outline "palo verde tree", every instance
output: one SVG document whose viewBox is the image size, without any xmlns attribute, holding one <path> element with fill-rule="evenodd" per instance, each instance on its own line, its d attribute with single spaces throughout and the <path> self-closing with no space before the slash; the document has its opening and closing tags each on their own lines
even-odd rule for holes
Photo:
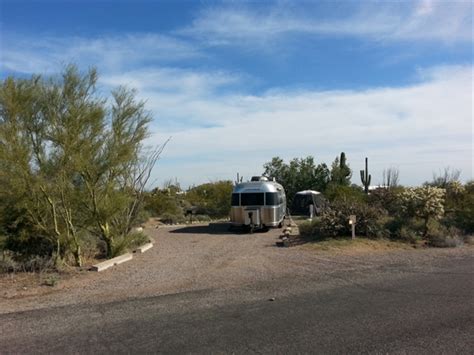
<svg viewBox="0 0 474 355">
<path fill-rule="evenodd" d="M 93 69 L 82 75 L 75 66 L 68 66 L 59 77 L 45 79 L 37 75 L 29 79 L 7 78 L 0 85 L 0 156 L 1 176 L 0 197 L 9 203 L 11 209 L 19 212 L 9 225 L 18 225 L 21 221 L 30 227 L 30 232 L 54 245 L 54 255 L 57 262 L 71 253 L 77 265 L 81 265 L 81 239 L 86 235 L 95 235 L 105 243 L 107 256 L 114 256 L 126 243 L 142 202 L 142 193 L 151 170 L 164 146 L 146 155 L 142 143 L 147 136 L 147 125 L 151 118 L 144 108 L 144 103 L 135 101 L 135 93 L 122 88 L 113 91 L 110 102 L 96 92 L 97 72 Z M 18 237 L 13 229 L 9 238 Z"/>
</svg>

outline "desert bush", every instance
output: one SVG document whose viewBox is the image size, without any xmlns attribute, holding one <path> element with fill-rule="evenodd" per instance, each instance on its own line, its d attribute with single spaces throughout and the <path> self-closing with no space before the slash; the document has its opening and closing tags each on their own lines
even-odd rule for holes
<svg viewBox="0 0 474 355">
<path fill-rule="evenodd" d="M 330 201 L 342 202 L 349 203 L 362 203 L 366 201 L 367 197 L 362 188 L 356 185 L 347 186 L 343 185 L 339 185 L 331 183 L 329 183 L 323 195 Z"/>
<path fill-rule="evenodd" d="M 464 235 L 463 238 L 463 242 L 468 245 L 474 245 L 474 235 Z"/>
<path fill-rule="evenodd" d="M 300 235 L 306 237 L 310 237 L 314 239 L 320 239 L 324 238 L 321 234 L 320 229 L 321 231 L 321 222 L 320 217 L 316 217 L 318 218 L 314 218 L 310 221 L 305 221 L 300 224 L 299 224 L 298 228 L 299 232 Z"/>
<path fill-rule="evenodd" d="M 42 272 L 53 271 L 57 269 L 57 265 L 54 259 L 49 257 L 35 256 L 35 257 L 25 260 L 22 264 L 23 271 L 38 272 Z"/>
<path fill-rule="evenodd" d="M 385 209 L 378 207 L 372 207 L 365 203 L 357 202 L 349 203 L 337 202 L 333 204 L 332 208 L 338 212 L 340 220 L 339 224 L 344 226 L 344 233 L 349 236 L 351 232 L 351 228 L 348 222 L 350 215 L 354 215 L 357 217 L 356 232 L 359 235 L 376 238 L 387 237 L 389 233 L 385 230 L 384 223 L 384 218 L 387 214 Z"/>
<path fill-rule="evenodd" d="M 188 190 L 184 198 L 189 204 L 196 207 L 197 214 L 207 215 L 214 218 L 228 217 L 230 210 L 230 200 L 233 186 L 231 181 L 216 181 L 218 182 L 208 183 L 193 187 Z"/>
<path fill-rule="evenodd" d="M 145 200 L 145 208 L 152 216 L 156 217 L 160 216 L 165 213 L 172 214 L 181 214 L 182 212 L 178 198 L 174 191 L 169 191 L 166 189 L 154 189 L 153 191 L 146 193 Z"/>
<path fill-rule="evenodd" d="M 206 222 L 212 221 L 211 220 L 210 216 L 206 215 L 199 214 L 192 216 L 193 221 Z"/>
<path fill-rule="evenodd" d="M 442 221 L 448 226 L 453 226 L 460 229 L 466 234 L 470 234 L 474 233 L 474 181 L 470 181 L 463 186 L 458 184 L 449 184 L 447 188 L 446 207 L 446 218 Z"/>
<path fill-rule="evenodd" d="M 400 215 L 401 211 L 401 207 L 399 199 L 399 194 L 403 191 L 403 187 L 394 187 L 390 188 L 379 188 L 372 191 L 367 197 L 368 204 L 372 206 L 384 208 L 389 214 L 395 216 Z"/>
<path fill-rule="evenodd" d="M 399 215 L 394 216 L 396 217 L 390 216 L 385 224 L 386 229 L 389 231 L 391 239 L 401 240 L 402 241 L 412 243 L 416 243 L 422 240 L 425 228 L 425 223 L 423 219 L 416 217 L 410 217 Z"/>
<path fill-rule="evenodd" d="M 14 260 L 11 255 L 7 252 L 3 252 L 2 254 L 4 254 L 0 258 L 0 273 L 8 273 L 17 272 L 22 270 L 21 267 L 20 263 Z"/>
<path fill-rule="evenodd" d="M 396 239 L 398 239 L 402 241 L 414 244 L 421 240 L 421 235 L 418 233 L 413 229 L 408 226 L 401 226 L 401 228 L 397 231 L 396 235 Z"/>
<path fill-rule="evenodd" d="M 119 256 L 140 246 L 149 242 L 149 238 L 142 232 L 132 232 L 127 235 L 120 238 L 116 238 L 112 247 L 112 257 Z"/>
<path fill-rule="evenodd" d="M 106 257 L 106 247 L 105 243 L 96 236 L 92 234 L 88 233 L 84 233 L 80 238 L 81 242 L 81 249 L 84 260 L 89 260 L 97 258 L 101 258 Z"/>
<path fill-rule="evenodd" d="M 429 241 L 429 245 L 433 247 L 444 248 L 452 248 L 461 246 L 464 244 L 462 238 L 455 236 L 443 236 L 439 235 L 439 236 L 430 237 Z"/>
<path fill-rule="evenodd" d="M 137 215 L 136 219 L 133 224 L 133 227 L 139 226 L 147 222 L 151 217 L 151 213 L 147 210 L 145 208 L 141 208 Z"/>
<path fill-rule="evenodd" d="M 165 213 L 160 216 L 160 221 L 165 224 L 177 224 L 184 223 L 187 221 L 186 217 L 182 214 L 177 214 Z"/>
<path fill-rule="evenodd" d="M 314 221 L 307 223 L 303 223 L 300 227 L 300 234 L 307 236 L 311 236 L 317 238 L 331 238 L 351 235 L 351 227 L 348 222 L 350 215 L 357 215 L 356 235 L 365 236 L 371 238 L 378 238 L 389 237 L 389 232 L 385 229 L 384 222 L 384 218 L 386 215 L 386 211 L 380 208 L 371 207 L 364 203 L 352 202 L 353 203 L 333 202 L 329 208 L 324 209 L 320 217 Z"/>
<path fill-rule="evenodd" d="M 26 229 L 21 229 L 16 233 L 12 233 L 7 235 L 4 248 L 15 253 L 24 259 L 39 256 L 52 256 L 56 250 L 52 240 L 37 232 Z"/>
<path fill-rule="evenodd" d="M 463 239 L 461 235 L 461 231 L 454 227 L 447 227 L 438 221 L 436 220 L 431 220 L 428 224 L 428 230 L 427 239 L 428 245 L 436 247 L 454 247 L 459 246 L 463 244 Z"/>
<path fill-rule="evenodd" d="M 6 273 L 19 272 L 47 272 L 57 270 L 57 265 L 53 257 L 46 257 L 37 255 L 26 258 L 11 252 L 4 252 L 0 260 L 0 272 Z"/>
<path fill-rule="evenodd" d="M 56 273 L 51 273 L 53 274 L 47 274 L 47 275 L 42 277 L 42 285 L 47 286 L 53 287 L 57 285 L 60 280 L 60 276 Z"/>
<path fill-rule="evenodd" d="M 399 192 L 398 197 L 400 205 L 400 209 L 401 215 L 407 218 L 421 218 L 424 222 L 423 238 L 428 236 L 428 225 L 431 220 L 439 220 L 444 214 L 444 205 L 446 192 L 444 189 L 430 186 L 422 186 L 424 187 L 412 188 L 406 188 Z"/>
</svg>

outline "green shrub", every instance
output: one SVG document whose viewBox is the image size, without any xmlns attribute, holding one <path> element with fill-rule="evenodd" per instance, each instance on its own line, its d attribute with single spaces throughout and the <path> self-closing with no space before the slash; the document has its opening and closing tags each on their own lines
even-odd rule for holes
<svg viewBox="0 0 474 355">
<path fill-rule="evenodd" d="M 191 206 L 195 206 L 197 214 L 207 215 L 213 218 L 217 218 L 228 217 L 230 210 L 230 203 L 233 186 L 231 181 L 218 181 L 216 182 L 203 184 L 189 189 L 186 194 L 185 199 Z"/>
<path fill-rule="evenodd" d="M 424 222 L 423 237 L 427 238 L 428 232 L 428 225 L 431 220 L 439 220 L 444 214 L 444 207 L 446 190 L 440 188 L 428 186 L 422 186 L 424 187 L 410 188 L 403 189 L 398 195 L 401 211 L 401 215 L 407 218 L 421 218 Z"/>
<path fill-rule="evenodd" d="M 372 207 L 365 203 L 361 202 L 344 203 L 340 202 L 333 204 L 333 209 L 338 211 L 340 220 L 339 222 L 344 228 L 345 235 L 351 235 L 351 228 L 348 222 L 350 215 L 355 215 L 357 219 L 356 228 L 356 234 L 368 237 L 377 238 L 387 237 L 388 233 L 385 229 L 383 220 L 388 213 L 382 208 L 376 207 Z"/>
<path fill-rule="evenodd" d="M 397 239 L 401 240 L 405 242 L 412 243 L 414 244 L 420 240 L 421 240 L 421 236 L 413 229 L 407 226 L 402 226 L 398 231 L 397 235 Z"/>
<path fill-rule="evenodd" d="M 57 285 L 60 279 L 60 278 L 58 274 L 50 274 L 43 278 L 43 285 L 53 287 Z"/>
<path fill-rule="evenodd" d="M 388 230 L 392 239 L 400 240 L 406 242 L 415 243 L 421 240 L 423 235 L 424 227 L 424 221 L 419 218 L 413 218 L 398 216 L 389 218 L 385 224 L 386 229 Z"/>
<path fill-rule="evenodd" d="M 356 229 L 356 235 L 372 238 L 380 238 L 389 237 L 389 232 L 385 229 L 384 222 L 384 218 L 386 215 L 386 211 L 380 208 L 369 207 L 366 203 L 357 202 L 345 203 L 340 201 L 338 202 L 333 202 L 330 207 L 324 210 L 319 218 L 313 222 L 309 223 L 304 223 L 300 228 L 300 233 L 308 236 L 312 236 L 318 238 L 328 238 L 344 236 L 350 236 L 352 232 L 349 223 L 349 215 L 356 215 L 357 220 Z"/>
<path fill-rule="evenodd" d="M 319 218 L 313 218 L 313 220 L 311 221 L 306 221 L 300 224 L 298 228 L 299 230 L 300 235 L 307 238 L 311 238 L 316 240 L 318 239 L 322 239 L 326 238 L 322 235 L 321 230 L 321 219 Z"/>
<path fill-rule="evenodd" d="M 428 225 L 428 230 L 427 241 L 430 246 L 439 247 L 454 247 L 459 246 L 463 244 L 460 231 L 454 227 L 449 228 L 445 226 L 437 221 L 433 220 Z"/>
<path fill-rule="evenodd" d="M 385 209 L 391 215 L 395 216 L 401 214 L 401 208 L 399 198 L 399 194 L 403 191 L 403 187 L 395 187 L 391 188 L 379 188 L 372 191 L 367 197 L 369 205 L 376 207 L 380 207 Z"/>
<path fill-rule="evenodd" d="M 359 186 L 355 185 L 348 186 L 342 185 L 338 185 L 333 183 L 329 183 L 323 195 L 330 201 L 334 202 L 357 203 L 361 203 L 366 202 L 367 196 Z"/>
<path fill-rule="evenodd" d="M 474 235 L 464 235 L 463 238 L 463 242 L 468 245 L 474 245 Z"/>
<path fill-rule="evenodd" d="M 52 257 L 46 257 L 37 255 L 26 258 L 24 256 L 18 255 L 14 253 L 8 252 L 4 252 L 0 260 L 0 272 L 6 273 L 19 272 L 46 272 L 53 271 L 57 269 L 57 265 Z"/>
<path fill-rule="evenodd" d="M 211 220 L 210 216 L 206 215 L 197 214 L 199 215 L 195 215 L 192 217 L 193 221 L 206 222 L 212 221 Z"/>
<path fill-rule="evenodd" d="M 185 223 L 187 220 L 185 216 L 181 214 L 177 214 L 165 213 L 160 216 L 160 221 L 165 224 L 176 224 Z"/>
<path fill-rule="evenodd" d="M 26 259 L 30 257 L 41 256 L 52 256 L 56 247 L 51 240 L 40 234 L 34 231 L 29 232 L 28 229 L 23 229 L 8 235 L 5 242 L 4 248 L 13 252 L 18 255 L 19 258 Z"/>
<path fill-rule="evenodd" d="M 134 226 L 138 226 L 143 224 L 147 222 L 150 218 L 151 217 L 151 213 L 147 210 L 143 208 L 139 210 Z"/>
<path fill-rule="evenodd" d="M 140 246 L 149 242 L 149 238 L 144 233 L 140 232 L 130 232 L 126 237 L 116 238 L 116 240 L 112 246 L 112 257 L 119 256 Z"/>
<path fill-rule="evenodd" d="M 169 193 L 166 189 L 162 190 L 156 189 L 151 192 L 146 194 L 145 199 L 145 209 L 153 216 L 159 216 L 166 213 L 171 214 L 181 214 L 182 212 L 177 195 Z"/>
<path fill-rule="evenodd" d="M 446 209 L 447 211 L 444 223 L 449 226 L 453 226 L 462 230 L 465 234 L 470 234 L 474 233 L 474 181 L 471 181 L 461 187 L 457 184 L 453 184 L 449 185 L 447 190 Z"/>
<path fill-rule="evenodd" d="M 10 254 L 6 252 L 2 252 L 4 253 L 0 259 L 0 273 L 9 273 L 21 271 L 21 264 L 14 260 Z"/>
</svg>

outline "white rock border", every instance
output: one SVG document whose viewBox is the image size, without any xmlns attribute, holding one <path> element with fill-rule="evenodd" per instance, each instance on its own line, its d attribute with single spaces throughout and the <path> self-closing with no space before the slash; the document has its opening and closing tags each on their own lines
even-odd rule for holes
<svg viewBox="0 0 474 355">
<path fill-rule="evenodd" d="M 133 255 L 131 253 L 127 253 L 116 257 L 94 265 L 90 268 L 90 271 L 100 272 L 105 270 L 113 266 L 118 265 L 125 262 L 133 259 Z"/>
<path fill-rule="evenodd" d="M 90 271 L 99 272 L 103 271 L 109 268 L 120 264 L 133 259 L 133 254 L 131 253 L 128 253 L 121 255 L 94 265 L 89 269 Z M 135 249 L 133 252 L 134 253 L 140 254 L 145 252 L 153 247 L 153 243 L 149 242 Z"/>
<path fill-rule="evenodd" d="M 139 247 L 132 252 L 135 253 L 139 253 L 137 254 L 143 253 L 148 250 L 152 248 L 153 246 L 154 245 L 150 242 Z"/>
</svg>

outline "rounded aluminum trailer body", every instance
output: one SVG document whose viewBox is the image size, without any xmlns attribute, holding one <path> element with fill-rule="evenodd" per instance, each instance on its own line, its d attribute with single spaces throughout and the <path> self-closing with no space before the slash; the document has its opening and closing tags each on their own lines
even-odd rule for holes
<svg viewBox="0 0 474 355">
<path fill-rule="evenodd" d="M 282 225 L 284 219 L 286 214 L 286 196 L 283 187 L 279 184 L 273 181 L 250 181 L 252 182 L 240 183 L 233 188 L 230 218 L 231 224 L 236 227 L 243 227 L 247 226 L 251 228 L 277 227 Z"/>
</svg>

